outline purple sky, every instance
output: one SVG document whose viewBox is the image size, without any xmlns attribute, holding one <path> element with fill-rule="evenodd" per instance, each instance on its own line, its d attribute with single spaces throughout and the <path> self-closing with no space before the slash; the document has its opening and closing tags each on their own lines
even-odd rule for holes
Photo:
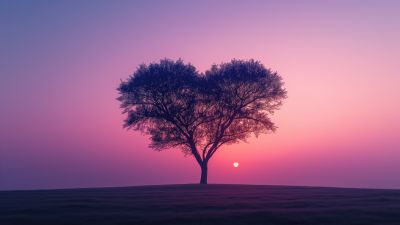
<svg viewBox="0 0 400 225">
<path fill-rule="evenodd" d="M 0 1 L 0 189 L 21 189 L 114 186 L 198 182 L 200 171 L 194 159 L 183 156 L 179 150 L 156 152 L 149 149 L 147 137 L 122 129 L 123 116 L 120 112 L 116 89 L 121 79 L 126 79 L 140 63 L 153 62 L 165 57 L 190 62 L 203 72 L 212 64 L 228 61 L 233 58 L 259 60 L 266 66 L 281 73 L 289 96 L 281 109 L 272 117 L 279 128 L 276 133 L 253 138 L 249 142 L 225 147 L 210 161 L 209 183 L 238 183 L 393 188 L 400 188 L 399 172 L 400 168 L 400 76 L 398 70 L 400 55 L 400 1 L 177 1 Z M 237 169 L 231 165 L 234 161 L 241 163 Z"/>
</svg>

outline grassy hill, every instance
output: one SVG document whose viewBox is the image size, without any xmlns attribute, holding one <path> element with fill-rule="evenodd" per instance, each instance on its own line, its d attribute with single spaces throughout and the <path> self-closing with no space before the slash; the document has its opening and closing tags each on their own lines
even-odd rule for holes
<svg viewBox="0 0 400 225">
<path fill-rule="evenodd" d="M 5 225 L 19 224 L 24 225 L 39 224 L 43 225 L 82 224 L 88 225 L 93 224 L 99 225 L 106 224 L 134 224 L 141 225 L 154 224 L 173 225 L 182 224 L 221 224 L 232 225 L 241 224 L 245 225 L 258 224 L 266 225 L 270 224 L 277 225 L 285 224 L 306 225 L 320 224 L 327 225 L 338 225 L 342 224 L 351 225 L 367 225 L 400 224 L 400 190 L 355 189 L 335 188 L 303 187 L 246 185 L 164 185 L 160 186 L 147 186 L 112 188 L 74 189 L 25 191 L 0 191 L 0 224 Z"/>
</svg>

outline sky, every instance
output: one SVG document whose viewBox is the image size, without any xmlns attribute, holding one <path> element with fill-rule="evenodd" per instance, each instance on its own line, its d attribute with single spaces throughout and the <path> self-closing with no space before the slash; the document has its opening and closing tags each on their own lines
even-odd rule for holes
<svg viewBox="0 0 400 225">
<path fill-rule="evenodd" d="M 225 146 L 216 153 L 209 163 L 209 183 L 228 183 L 383 188 L 400 188 L 399 172 L 400 168 L 400 76 L 398 68 L 400 55 L 400 1 L 175 1 L 0 1 L 0 190 L 124 186 L 157 184 L 198 183 L 201 171 L 194 158 L 184 156 L 178 148 L 157 152 L 150 149 L 148 137 L 122 128 L 124 116 L 119 108 L 117 87 L 142 63 L 156 62 L 163 58 L 182 59 L 204 72 L 213 64 L 238 59 L 256 59 L 283 77 L 288 96 L 283 105 L 272 117 L 279 129 L 274 133 L 251 138 L 245 143 Z M 233 162 L 239 162 L 239 167 L 233 168 Z"/>
</svg>

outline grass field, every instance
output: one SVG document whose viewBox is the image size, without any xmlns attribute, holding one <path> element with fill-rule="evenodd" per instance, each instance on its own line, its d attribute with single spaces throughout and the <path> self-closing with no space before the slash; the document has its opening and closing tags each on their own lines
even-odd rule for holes
<svg viewBox="0 0 400 225">
<path fill-rule="evenodd" d="M 274 225 L 288 224 L 299 225 L 311 225 L 316 224 L 331 225 L 367 225 L 400 224 L 400 190 L 357 189 L 306 187 L 243 185 L 167 185 L 112 188 L 74 189 L 21 191 L 0 191 L 0 225 L 7 225 L 19 224 L 24 225 L 36 224 L 45 225 L 80 224 L 90 225 L 117 224 L 133 224 L 137 225 L 158 224 L 222 224 L 231 225 L 238 224 L 249 225 L 253 224 Z"/>
</svg>

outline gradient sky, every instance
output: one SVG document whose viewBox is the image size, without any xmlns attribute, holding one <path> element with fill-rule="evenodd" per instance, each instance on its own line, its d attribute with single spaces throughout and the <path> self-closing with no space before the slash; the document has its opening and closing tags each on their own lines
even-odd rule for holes
<svg viewBox="0 0 400 225">
<path fill-rule="evenodd" d="M 241 183 L 384 188 L 400 188 L 400 77 L 399 73 L 400 45 L 400 1 L 185 1 L 0 1 L 0 189 L 28 189 L 136 185 L 198 182 L 200 170 L 193 158 L 183 156 L 179 150 L 156 152 L 148 148 L 148 137 L 122 128 L 123 115 L 115 98 L 119 95 L 116 89 L 121 79 L 126 79 L 140 63 L 153 62 L 165 57 L 190 62 L 203 72 L 214 63 L 226 62 L 233 58 L 259 60 L 266 66 L 281 73 L 289 96 L 281 109 L 272 118 L 279 128 L 276 133 L 250 139 L 248 143 L 226 146 L 218 152 L 209 164 L 209 183 Z M 234 160 L 240 163 L 239 168 L 232 168 Z"/>
</svg>

